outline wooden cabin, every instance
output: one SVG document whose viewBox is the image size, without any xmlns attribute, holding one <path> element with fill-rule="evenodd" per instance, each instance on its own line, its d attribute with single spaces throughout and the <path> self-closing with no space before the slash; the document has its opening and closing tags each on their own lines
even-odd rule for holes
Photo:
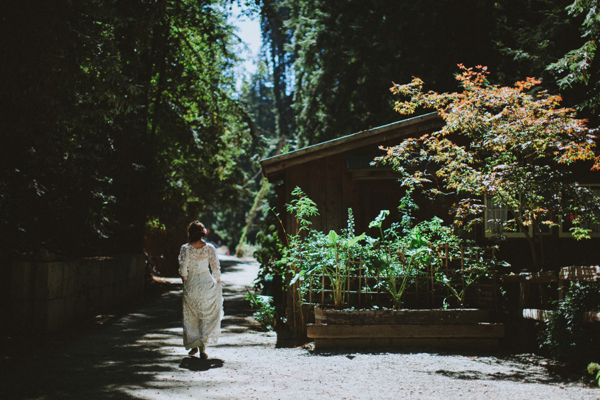
<svg viewBox="0 0 600 400">
<path fill-rule="evenodd" d="M 347 226 L 348 208 L 352 208 L 355 219 L 357 234 L 368 231 L 368 224 L 384 209 L 390 210 L 392 214 L 389 220 L 397 220 L 397 209 L 404 192 L 398 181 L 398 174 L 392 171 L 391 167 L 370 165 L 374 158 L 385 153 L 378 146 L 392 146 L 400 143 L 403 138 L 431 133 L 443 126 L 443 121 L 435 112 L 352 134 L 284 154 L 265 159 L 261 162 L 263 173 L 270 182 L 277 184 L 278 209 L 281 215 L 285 215 L 284 225 L 287 231 L 292 233 L 295 228 L 291 216 L 285 212 L 285 205 L 292 200 L 291 193 L 295 187 L 299 187 L 316 203 L 320 213 L 319 217 L 312 219 L 313 228 L 327 232 L 332 229 L 338 231 Z M 429 207 L 432 213 L 436 213 L 434 203 Z"/>
<path fill-rule="evenodd" d="M 405 192 L 398 181 L 398 175 L 390 167 L 370 165 L 374 158 L 384 154 L 378 146 L 394 146 L 407 137 L 417 137 L 441 128 L 444 122 L 435 112 L 406 119 L 386 125 L 362 131 L 284 154 L 261 160 L 263 173 L 269 181 L 276 184 L 279 211 L 288 233 L 295 230 L 293 218 L 285 211 L 285 205 L 292 200 L 291 191 L 298 186 L 317 204 L 320 215 L 312 219 L 312 228 L 327 232 L 332 229 L 338 231 L 347 226 L 348 208 L 352 208 L 355 219 L 356 233 L 366 232 L 373 237 L 379 233 L 368 229 L 369 224 L 383 209 L 391 212 L 388 222 L 399 220 L 398 204 Z M 577 241 L 570 236 L 567 224 L 552 228 L 544 237 L 546 258 L 546 266 L 555 270 L 571 265 L 591 265 L 600 264 L 600 226 L 594 226 L 591 240 Z M 501 257 L 513 265 L 515 270 L 531 269 L 531 254 L 529 246 L 522 233 L 509 233 L 499 244 Z M 435 215 L 445 219 L 449 218 L 448 210 L 450 203 L 427 201 L 417 198 L 420 208 L 417 220 L 428 219 Z M 600 173 L 589 171 L 589 167 L 580 166 L 574 175 L 580 183 L 597 186 L 600 194 Z M 474 230 L 472 238 L 483 244 L 491 244 L 490 232 L 494 227 L 482 226 Z M 483 218 L 487 221 L 511 210 L 490 207 Z"/>
</svg>

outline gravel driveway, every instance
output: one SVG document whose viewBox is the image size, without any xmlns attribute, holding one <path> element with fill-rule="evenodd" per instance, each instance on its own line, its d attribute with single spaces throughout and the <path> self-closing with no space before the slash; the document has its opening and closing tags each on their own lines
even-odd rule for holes
<svg viewBox="0 0 600 400">
<path fill-rule="evenodd" d="M 99 316 L 92 325 L 51 340 L 44 346 L 46 338 L 39 338 L 40 348 L 34 342 L 21 352 L 14 352 L 5 356 L 1 364 L 0 399 L 323 399 L 458 399 L 600 399 L 600 390 L 552 373 L 548 360 L 528 354 L 524 355 L 461 354 L 415 351 L 357 351 L 314 352 L 309 346 L 288 348 L 278 346 L 276 334 L 260 331 L 244 298 L 245 287 L 250 286 L 259 266 L 253 261 L 224 257 L 222 261 L 226 316 L 219 345 L 208 347 L 209 360 L 188 356 L 182 345 L 181 310 L 181 285 L 173 280 L 163 294 L 120 316 Z"/>
</svg>

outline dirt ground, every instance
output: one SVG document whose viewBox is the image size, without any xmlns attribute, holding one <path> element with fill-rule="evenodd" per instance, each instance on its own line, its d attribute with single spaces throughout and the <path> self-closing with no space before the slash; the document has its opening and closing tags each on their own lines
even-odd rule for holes
<svg viewBox="0 0 600 400">
<path fill-rule="evenodd" d="M 119 315 L 98 316 L 92 321 L 85 321 L 62 335 L 12 339 L 13 343 L 4 343 L 1 364 L 0 399 L 187 399 L 389 399 L 396 398 L 419 399 L 600 399 L 600 389 L 580 381 L 580 377 L 560 375 L 554 372 L 549 361 L 530 354 L 511 355 L 497 354 L 457 354 L 414 350 L 396 351 L 351 351 L 317 352 L 308 345 L 293 347 L 281 347 L 274 332 L 261 332 L 244 297 L 245 287 L 251 286 L 259 267 L 254 261 L 223 257 L 221 261 L 226 315 L 222 325 L 222 335 L 217 346 L 208 347 L 209 360 L 188 356 L 182 345 L 181 310 L 181 283 L 174 279 L 156 286 L 154 294 L 143 299 L 134 307 Z"/>
</svg>

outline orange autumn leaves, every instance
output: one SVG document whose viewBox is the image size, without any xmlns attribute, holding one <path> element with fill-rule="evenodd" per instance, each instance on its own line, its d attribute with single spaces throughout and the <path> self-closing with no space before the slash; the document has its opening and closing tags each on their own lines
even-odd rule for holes
<svg viewBox="0 0 600 400">
<path fill-rule="evenodd" d="M 468 68 L 459 63 L 460 74 L 455 77 L 463 87 L 463 92 L 441 93 L 423 91 L 423 81 L 416 77 L 408 84 L 392 86 L 391 92 L 405 98 L 395 102 L 394 109 L 404 115 L 415 113 L 418 108 L 433 109 L 447 122 L 441 130 L 416 140 L 421 145 L 420 152 L 427 151 L 438 162 L 451 161 L 441 153 L 452 149 L 452 157 L 463 155 L 464 164 L 480 163 L 481 159 L 478 155 L 497 152 L 512 152 L 517 158 L 533 162 L 541 158 L 563 164 L 569 164 L 578 161 L 593 161 L 592 170 L 600 170 L 600 158 L 595 155 L 595 137 L 586 125 L 586 120 L 577 118 L 574 109 L 559 106 L 563 98 L 557 95 L 551 95 L 544 91 L 534 91 L 541 81 L 530 77 L 515 83 L 514 87 L 491 85 L 486 77 L 490 74 L 485 66 Z M 445 139 L 452 134 L 457 134 L 468 138 L 470 143 L 460 151 Z M 415 148 L 414 141 L 391 151 L 392 153 Z M 462 165 L 454 160 L 454 167 Z M 443 168 L 438 174 L 444 174 Z"/>
</svg>

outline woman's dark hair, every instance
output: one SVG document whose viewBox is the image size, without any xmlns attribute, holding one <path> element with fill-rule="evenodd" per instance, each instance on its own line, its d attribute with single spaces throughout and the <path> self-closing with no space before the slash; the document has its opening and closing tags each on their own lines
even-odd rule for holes
<svg viewBox="0 0 600 400">
<path fill-rule="evenodd" d="M 197 221 L 192 221 L 188 226 L 187 230 L 188 242 L 191 243 L 200 240 L 207 235 L 207 231 L 205 227 L 201 222 Z"/>
</svg>

